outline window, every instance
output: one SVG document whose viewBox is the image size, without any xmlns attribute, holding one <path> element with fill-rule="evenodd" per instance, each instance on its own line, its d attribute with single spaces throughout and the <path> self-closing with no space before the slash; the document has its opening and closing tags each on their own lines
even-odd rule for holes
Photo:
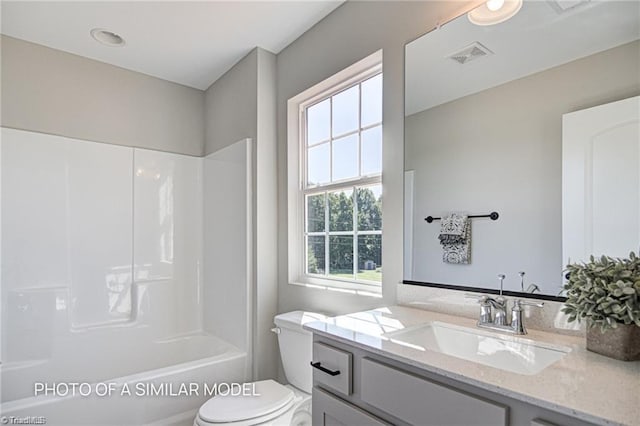
<svg viewBox="0 0 640 426">
<path fill-rule="evenodd" d="M 296 202 L 297 206 L 290 205 L 290 213 L 301 215 L 295 237 L 299 240 L 297 244 L 290 244 L 290 249 L 298 250 L 299 266 L 296 281 L 343 287 L 378 288 L 382 280 L 382 80 L 380 63 L 352 74 L 348 79 L 307 96 L 295 103 L 297 110 L 298 179 Z"/>
</svg>

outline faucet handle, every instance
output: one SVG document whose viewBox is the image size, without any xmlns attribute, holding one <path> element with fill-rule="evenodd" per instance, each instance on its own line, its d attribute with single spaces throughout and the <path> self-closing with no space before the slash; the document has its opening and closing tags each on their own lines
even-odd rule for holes
<svg viewBox="0 0 640 426">
<path fill-rule="evenodd" d="M 534 283 L 531 283 L 524 292 L 529 293 L 531 294 L 536 292 L 537 290 L 539 293 L 540 289 L 539 286 Z"/>
<path fill-rule="evenodd" d="M 492 323 L 492 309 L 490 301 L 494 300 L 488 296 L 483 294 L 479 295 L 477 294 L 465 293 L 465 298 L 476 299 L 480 306 L 480 311 L 478 323 L 481 324 L 487 324 Z"/>
<path fill-rule="evenodd" d="M 500 282 L 500 291 L 499 295 L 502 296 L 503 292 L 503 287 L 504 281 L 506 277 L 506 275 L 504 274 L 498 274 L 497 276 Z"/>
<path fill-rule="evenodd" d="M 465 293 L 464 296 L 469 299 L 474 299 L 478 300 L 478 303 L 485 303 L 488 301 L 489 297 L 489 296 L 483 294 L 479 294 Z"/>
<path fill-rule="evenodd" d="M 527 334 L 526 328 L 523 323 L 524 310 L 522 306 L 524 305 L 537 307 L 541 308 L 544 306 L 544 302 L 532 302 L 519 299 L 515 299 L 513 307 L 511 311 L 511 327 L 517 335 L 522 335 Z"/>
<path fill-rule="evenodd" d="M 518 300 L 514 300 L 514 308 L 515 310 L 517 306 L 520 310 L 522 305 L 532 306 L 540 308 L 544 308 L 544 302 L 531 302 L 520 299 L 516 299 Z"/>
</svg>

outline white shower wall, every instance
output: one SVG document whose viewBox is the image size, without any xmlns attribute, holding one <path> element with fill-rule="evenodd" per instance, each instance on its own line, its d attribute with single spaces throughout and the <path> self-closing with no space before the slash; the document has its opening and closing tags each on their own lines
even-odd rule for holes
<svg viewBox="0 0 640 426">
<path fill-rule="evenodd" d="M 138 315 L 164 335 L 185 333 L 202 329 L 202 260 L 203 210 L 202 159 L 198 158 L 149 150 L 134 149 L 134 194 L 133 211 L 134 281 L 136 285 Z"/>
<path fill-rule="evenodd" d="M 132 320 L 131 302 L 133 242 L 131 237 L 133 196 L 132 179 L 132 149 L 108 145 L 87 143 L 65 138 L 7 129 L 2 129 L 2 329 L 2 362 L 9 362 L 47 358 L 55 349 L 56 337 L 67 336 L 72 330 Z"/>
<path fill-rule="evenodd" d="M 91 142 L 12 129 L 2 128 L 1 150 L 1 272 L 2 322 L 1 373 L 4 402 L 24 398 L 33 392 L 33 381 L 76 380 L 93 382 L 135 373 L 160 366 L 143 360 L 153 358 L 159 342 L 192 335 L 215 336 L 246 352 L 250 348 L 249 322 L 250 243 L 250 142 L 242 142 L 204 159 L 196 157 Z M 72 366 L 86 363 L 87 359 L 93 360 L 91 370 Z M 242 327 L 242 334 L 228 324 L 237 321 Z M 203 357 L 211 355 L 203 339 Z M 239 227 L 233 236 L 225 227 Z M 185 360 L 177 359 L 165 363 L 178 364 Z M 222 321 L 223 327 L 211 321 Z"/>
<path fill-rule="evenodd" d="M 252 144 L 250 139 L 245 139 L 211 154 L 204 158 L 204 258 L 204 275 L 206 283 L 203 289 L 204 306 L 216 306 L 216 309 L 204 309 L 204 329 L 243 350 L 249 351 L 252 333 L 251 316 L 250 284 L 252 280 L 251 251 L 253 234 L 252 229 L 252 172 L 251 168 Z"/>
</svg>

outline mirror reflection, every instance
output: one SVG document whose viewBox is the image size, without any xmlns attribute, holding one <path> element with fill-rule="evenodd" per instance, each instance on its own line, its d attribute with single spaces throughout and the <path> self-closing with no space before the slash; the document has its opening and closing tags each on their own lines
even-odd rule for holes
<svg viewBox="0 0 640 426">
<path fill-rule="evenodd" d="M 526 1 L 511 19 L 495 25 L 476 25 L 465 14 L 405 46 L 405 282 L 427 283 L 498 289 L 501 273 L 505 290 L 550 295 L 561 295 L 564 265 L 596 255 L 626 256 L 631 249 L 637 252 L 640 240 L 640 138 L 638 134 L 640 82 L 640 3 L 627 1 Z"/>
</svg>

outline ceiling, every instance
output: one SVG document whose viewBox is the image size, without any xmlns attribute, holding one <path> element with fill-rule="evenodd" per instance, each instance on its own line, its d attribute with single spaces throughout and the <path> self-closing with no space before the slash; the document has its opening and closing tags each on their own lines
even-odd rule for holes
<svg viewBox="0 0 640 426">
<path fill-rule="evenodd" d="M 409 115 L 495 86 L 627 43 L 640 38 L 640 1 L 591 1 L 583 2 L 562 0 L 558 1 L 525 1 L 520 12 L 511 19 L 501 24 L 485 27 L 474 25 L 464 15 L 408 44 L 406 48 L 406 85 L 405 114 Z M 478 42 L 494 53 L 466 62 L 463 66 L 448 57 L 474 42 Z M 560 13 L 558 5 L 571 6 L 581 3 Z"/>
<path fill-rule="evenodd" d="M 13 37 L 75 54 L 199 89 L 206 89 L 245 55 L 257 46 L 276 54 L 340 5 L 344 1 L 196 1 L 66 1 L 2 1 L 1 3 L 1 33 Z M 121 35 L 127 43 L 124 47 L 103 46 L 91 38 L 90 30 L 94 28 L 103 28 Z"/>
</svg>

